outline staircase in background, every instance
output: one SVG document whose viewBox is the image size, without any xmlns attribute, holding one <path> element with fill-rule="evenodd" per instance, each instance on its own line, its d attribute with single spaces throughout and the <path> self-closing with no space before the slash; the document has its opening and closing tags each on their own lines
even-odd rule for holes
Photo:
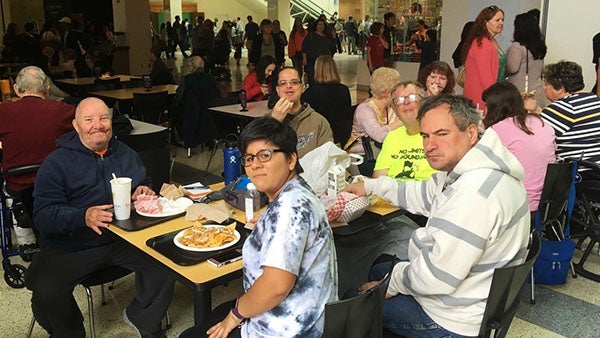
<svg viewBox="0 0 600 338">
<path fill-rule="evenodd" d="M 327 12 L 320 6 L 314 2 L 310 0 L 290 0 L 290 13 L 293 18 L 299 17 L 305 22 L 310 18 L 317 19 L 322 13 L 328 18 L 332 16 L 332 13 Z"/>
</svg>

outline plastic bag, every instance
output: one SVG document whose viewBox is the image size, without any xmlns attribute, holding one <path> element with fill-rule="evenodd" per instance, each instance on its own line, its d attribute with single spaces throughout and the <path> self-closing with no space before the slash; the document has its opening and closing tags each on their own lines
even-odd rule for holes
<svg viewBox="0 0 600 338">
<path fill-rule="evenodd" d="M 321 195 L 327 190 L 328 180 L 328 171 L 337 165 L 339 165 L 346 170 L 351 164 L 351 156 L 345 151 L 336 146 L 333 142 L 330 141 L 312 150 L 299 160 L 304 171 L 301 175 L 317 195 Z"/>
</svg>

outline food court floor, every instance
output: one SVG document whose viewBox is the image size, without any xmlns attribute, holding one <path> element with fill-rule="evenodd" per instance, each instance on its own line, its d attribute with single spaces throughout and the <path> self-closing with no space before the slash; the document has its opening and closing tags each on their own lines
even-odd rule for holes
<svg viewBox="0 0 600 338">
<path fill-rule="evenodd" d="M 598 329 L 600 321 L 600 300 L 599 283 L 580 277 L 574 279 L 569 276 L 566 285 L 554 287 L 536 286 L 536 305 L 530 305 L 526 288 L 523 293 L 522 301 L 507 337 L 598 337 Z M 107 293 L 109 301 L 105 306 L 100 305 L 100 291 L 98 287 L 93 289 L 97 337 L 133 337 L 135 332 L 121 319 L 121 312 L 134 295 L 134 285 L 133 274 L 115 282 L 115 288 Z M 25 337 L 31 320 L 30 301 L 30 292 L 25 289 L 12 289 L 2 281 L 0 285 L 0 337 Z M 172 327 L 167 333 L 167 337 L 176 337 L 184 330 L 192 325 L 192 293 L 190 288 L 177 283 L 173 299 L 169 309 Z M 350 87 L 353 98 L 363 99 L 367 93 L 356 91 L 356 61 L 359 56 L 335 55 L 342 81 Z M 183 148 L 175 148 L 175 160 L 184 164 L 204 170 L 210 152 L 197 147 L 189 160 Z M 241 278 L 224 286 L 220 286 L 213 290 L 212 298 L 213 306 L 236 297 L 242 292 Z M 231 64 L 234 90 L 240 88 L 243 77 L 248 73 L 245 66 L 236 67 L 233 58 Z M 85 319 L 86 331 L 88 327 L 87 302 L 84 289 L 78 286 L 74 291 L 77 301 Z M 222 152 L 219 148 L 209 168 L 210 173 L 220 175 L 222 166 Z M 600 271 L 600 257 L 595 253 L 589 259 L 589 264 L 593 270 Z M 179 70 L 182 62 L 181 53 L 176 60 L 169 60 L 169 66 Z M 47 337 L 46 333 L 36 324 L 32 337 Z M 12 258 L 12 262 L 27 265 L 17 258 Z M 576 260 L 580 257 L 581 253 L 578 249 L 575 253 Z M 240 64 L 245 65 L 245 57 Z"/>
</svg>

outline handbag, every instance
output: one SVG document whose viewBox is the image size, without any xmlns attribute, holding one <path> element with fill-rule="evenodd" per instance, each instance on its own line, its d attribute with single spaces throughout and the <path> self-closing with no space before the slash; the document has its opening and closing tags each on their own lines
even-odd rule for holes
<svg viewBox="0 0 600 338">
<path fill-rule="evenodd" d="M 463 66 L 461 66 L 458 71 L 457 77 L 456 78 L 456 82 L 459 86 L 464 88 L 465 80 L 465 67 Z"/>
<path fill-rule="evenodd" d="M 550 240 L 542 238 L 541 243 L 541 250 L 534 264 L 533 270 L 535 283 L 549 285 L 560 285 L 566 283 L 566 279 L 571 265 L 571 260 L 576 244 L 570 238 L 570 223 L 569 223 L 575 200 L 575 180 L 572 180 L 568 197 L 567 208 L 566 226 L 561 236 L 557 236 L 559 240 Z M 541 213 L 538 211 L 535 216 L 535 221 L 536 231 L 542 234 Z M 553 220 L 545 225 L 547 229 L 556 226 L 558 230 L 557 233 L 561 233 L 561 223 L 557 220 Z M 572 175 L 576 175 L 578 166 L 574 161 L 572 168 Z"/>
<path fill-rule="evenodd" d="M 375 162 L 379 153 L 381 149 L 381 143 L 376 142 L 371 139 L 370 137 L 366 136 L 362 136 L 361 139 L 363 148 L 365 152 L 364 159 L 365 162 Z"/>
</svg>

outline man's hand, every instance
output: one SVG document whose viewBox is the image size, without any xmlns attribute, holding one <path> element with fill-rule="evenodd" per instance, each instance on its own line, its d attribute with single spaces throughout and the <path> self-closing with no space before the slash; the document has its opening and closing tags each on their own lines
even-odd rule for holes
<svg viewBox="0 0 600 338">
<path fill-rule="evenodd" d="M 365 283 L 359 287 L 358 292 L 359 290 L 359 294 L 362 294 L 367 291 L 377 286 L 382 283 L 383 280 L 379 280 L 381 281 L 373 281 Z"/>
<path fill-rule="evenodd" d="M 366 194 L 365 185 L 364 187 L 364 182 L 357 182 L 349 185 L 341 191 L 352 193 L 355 194 L 359 196 L 365 196 Z"/>
<path fill-rule="evenodd" d="M 102 235 L 100 228 L 107 228 L 112 221 L 113 217 L 112 212 L 106 211 L 114 206 L 109 204 L 107 205 L 93 206 L 87 209 L 85 215 L 85 219 L 86 225 L 99 235 Z"/>
<path fill-rule="evenodd" d="M 230 311 L 229 313 L 224 319 L 224 320 L 211 327 L 207 332 L 209 338 L 226 338 L 233 329 L 241 323 L 237 318 L 236 319 Z"/>
<path fill-rule="evenodd" d="M 276 103 L 271 112 L 271 116 L 277 120 L 281 122 L 282 122 L 290 111 L 294 104 L 290 101 L 284 96 L 283 95 Z"/>
<path fill-rule="evenodd" d="M 141 185 L 139 186 L 138 186 L 132 195 L 131 199 L 134 200 L 136 200 L 138 196 L 142 194 L 147 195 L 155 195 L 155 193 L 153 190 L 146 186 Z"/>
</svg>

